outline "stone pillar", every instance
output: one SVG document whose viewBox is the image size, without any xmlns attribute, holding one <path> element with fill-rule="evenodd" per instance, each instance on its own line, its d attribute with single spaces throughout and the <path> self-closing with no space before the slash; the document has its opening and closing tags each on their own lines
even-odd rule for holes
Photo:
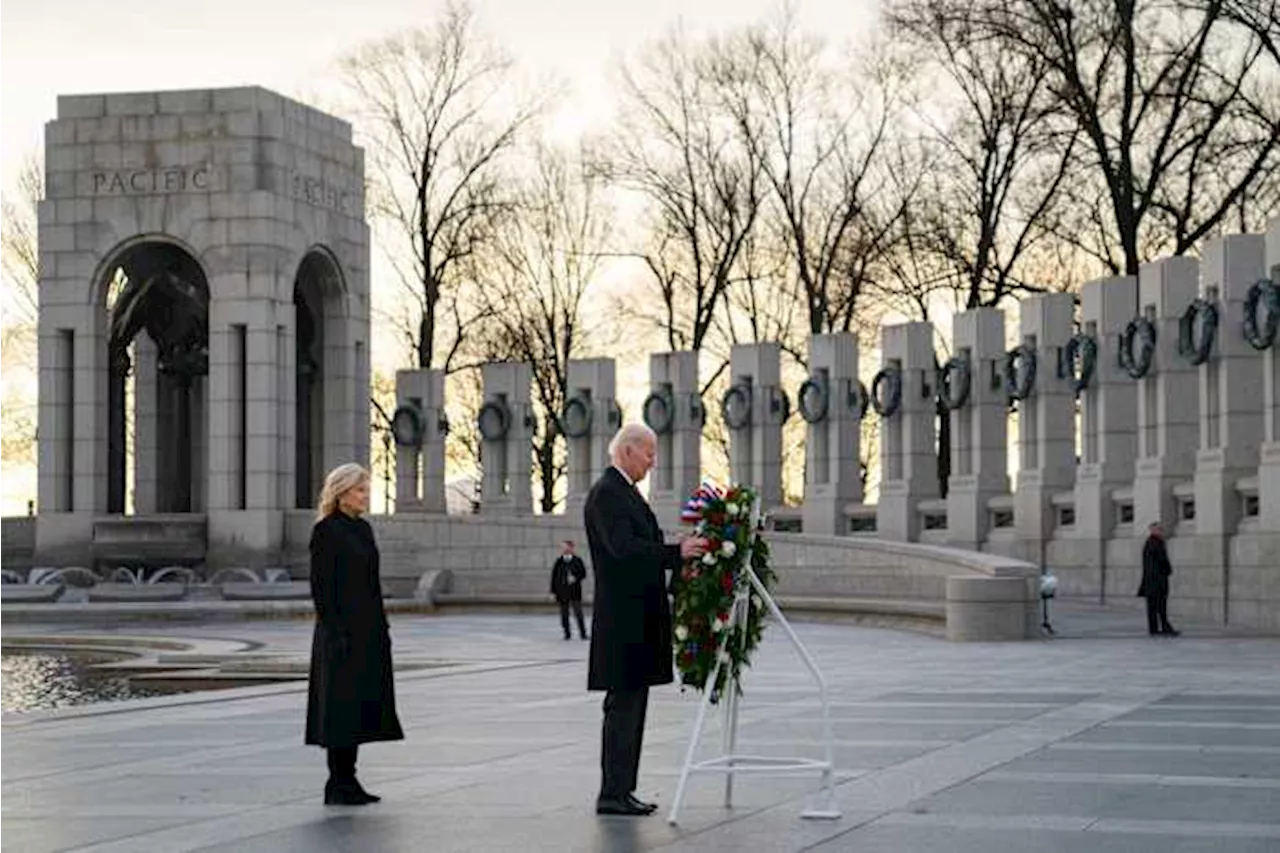
<svg viewBox="0 0 1280 853">
<path fill-rule="evenodd" d="M 158 508 L 157 481 L 159 412 L 157 364 L 158 351 L 149 334 L 143 332 L 138 335 L 133 344 L 134 418 L 134 498 L 135 512 L 141 515 L 155 513 Z"/>
<path fill-rule="evenodd" d="M 1030 396 L 1019 402 L 1019 443 L 1020 461 L 1015 498 L 1015 527 L 1026 557 L 1043 566 L 1045 542 L 1053 537 L 1055 514 L 1051 501 L 1054 494 L 1070 490 L 1073 485 L 1076 468 L 1075 431 L 1075 397 L 1067 365 L 1059 361 L 1073 332 L 1074 298 L 1068 294 L 1050 294 L 1025 298 L 1020 305 L 1020 329 L 1023 340 L 1035 349 L 1038 364 L 1035 384 Z"/>
<path fill-rule="evenodd" d="M 481 513 L 495 515 L 532 514 L 532 443 L 537 423 L 531 404 L 532 369 L 528 363 L 489 363 L 481 367 L 485 401 L 477 418 L 481 436 L 481 462 L 483 470 L 481 486 Z"/>
<path fill-rule="evenodd" d="M 1134 317 L 1138 302 L 1137 280 L 1133 277 L 1117 277 L 1087 282 L 1082 289 L 1082 313 L 1083 333 L 1093 338 L 1097 346 L 1097 357 L 1093 377 L 1081 395 L 1082 452 L 1075 488 L 1075 532 L 1078 537 L 1098 542 L 1102 551 L 1120 520 L 1116 515 L 1112 491 L 1132 486 L 1137 448 L 1137 405 L 1133 381 L 1119 365 L 1119 339 L 1128 322 Z"/>
<path fill-rule="evenodd" d="M 966 404 L 950 412 L 951 467 L 947 497 L 948 541 L 956 547 L 979 551 L 989 529 L 988 500 L 1009 492 L 1007 446 L 1007 394 L 1003 385 L 991 381 L 994 369 L 1003 363 L 1005 349 L 1004 312 L 991 307 L 962 312 L 954 317 L 953 334 L 954 351 L 968 358 L 971 366 L 970 394 Z"/>
<path fill-rule="evenodd" d="M 776 342 L 732 346 L 731 353 L 731 385 L 725 396 L 723 414 L 730 429 L 730 458 L 731 480 L 751 486 L 757 490 L 763 512 L 782 504 L 781 461 L 781 429 L 787 415 L 788 402 L 780 385 L 780 346 Z"/>
<path fill-rule="evenodd" d="M 393 438 L 396 444 L 396 512 L 424 512 L 443 513 L 447 511 L 445 489 L 445 442 L 449 428 L 445 412 L 445 375 L 443 370 L 433 369 L 397 370 L 395 382 L 397 408 L 393 416 Z M 416 418 L 418 428 L 416 436 L 413 427 Z"/>
<path fill-rule="evenodd" d="M 846 504 L 861 502 L 862 486 L 860 475 L 860 423 L 848 405 L 851 390 L 858 383 L 858 350 L 856 337 L 848 333 L 812 335 L 809 345 L 812 395 L 817 404 L 825 399 L 825 412 L 810 411 L 805 446 L 806 453 L 803 527 L 804 533 L 834 535 L 848 532 L 843 511 Z M 805 402 L 802 391 L 797 397 L 798 406 L 810 405 Z"/>
<path fill-rule="evenodd" d="M 1219 309 L 1219 323 L 1209 360 L 1199 366 L 1199 444 L 1195 472 L 1195 530 L 1198 535 L 1225 537 L 1234 533 L 1244 510 L 1234 488 L 1239 479 L 1255 475 L 1262 438 L 1262 399 L 1258 391 L 1263 382 L 1263 361 L 1240 334 L 1244 321 L 1244 300 L 1251 285 L 1264 275 L 1265 242 L 1261 235 L 1237 235 L 1209 240 L 1202 251 L 1201 297 Z"/>
<path fill-rule="evenodd" d="M 610 463 L 608 445 L 621 425 L 620 411 L 616 399 L 616 367 L 613 358 L 570 360 L 567 366 L 567 396 L 565 410 L 560 414 L 567 445 L 567 490 L 565 513 L 579 519 L 588 491 Z"/>
<path fill-rule="evenodd" d="M 1270 348 L 1261 353 L 1263 377 L 1263 442 L 1261 450 L 1261 462 L 1258 473 L 1259 483 L 1259 525 L 1263 530 L 1280 532 L 1280 335 Z M 1269 221 L 1266 235 L 1265 262 L 1271 281 L 1280 283 L 1280 216 Z"/>
<path fill-rule="evenodd" d="M 1173 490 L 1175 485 L 1191 479 L 1194 471 L 1199 428 L 1199 403 L 1196 391 L 1199 370 L 1177 351 L 1180 316 L 1199 291 L 1198 262 L 1193 258 L 1177 257 L 1142 265 L 1139 275 L 1139 311 L 1156 325 L 1156 344 L 1151 370 L 1137 382 L 1136 393 L 1138 405 L 1138 456 L 1134 484 L 1135 535 L 1143 535 L 1148 524 L 1159 520 L 1171 533 L 1178 519 L 1178 509 Z"/>
<path fill-rule="evenodd" d="M 917 508 L 920 501 L 937 498 L 939 493 L 936 447 L 936 409 L 933 391 L 934 375 L 933 326 L 926 322 L 912 322 L 882 328 L 882 371 L 896 372 L 900 377 L 900 400 L 896 411 L 881 420 L 881 486 L 877 512 L 877 531 L 880 538 L 902 541 L 915 541 L 918 537 L 920 525 Z"/>
<path fill-rule="evenodd" d="M 642 418 L 658 435 L 658 448 L 656 464 L 650 475 L 650 503 L 661 525 L 668 530 L 678 525 L 682 505 L 701 481 L 701 437 L 706 415 L 700 393 L 697 352 L 683 351 L 652 354 L 650 358 L 651 392 L 643 404 Z"/>
<path fill-rule="evenodd" d="M 284 527 L 279 482 L 280 424 L 277 418 L 280 397 L 285 394 L 278 365 L 278 315 L 291 314 L 295 308 L 272 300 L 278 282 L 268 270 L 248 276 L 249 299 L 211 300 L 209 319 L 209 374 L 201 380 L 207 389 L 207 406 L 192 405 L 193 453 L 193 507 L 202 505 L 207 513 L 209 550 L 206 561 L 210 569 L 229 565 L 256 566 L 279 564 Z M 208 502 L 201 504 L 200 492 Z"/>
</svg>

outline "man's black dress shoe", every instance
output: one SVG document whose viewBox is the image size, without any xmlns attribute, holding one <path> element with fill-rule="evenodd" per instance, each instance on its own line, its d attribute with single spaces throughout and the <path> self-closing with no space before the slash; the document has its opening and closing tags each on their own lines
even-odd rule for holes
<svg viewBox="0 0 1280 853">
<path fill-rule="evenodd" d="M 645 809 L 647 813 L 651 814 L 656 811 L 658 808 L 657 804 L 645 802 L 637 798 L 631 793 L 626 794 L 626 800 L 633 805 L 641 807 Z"/>
<path fill-rule="evenodd" d="M 360 806 L 377 801 L 378 798 L 368 799 L 373 795 L 368 795 L 356 786 L 349 784 L 340 784 L 328 783 L 325 788 L 324 805 Z"/>
<path fill-rule="evenodd" d="M 1161 633 L 1167 636 L 1171 636 L 1175 637 L 1180 636 L 1181 632 L 1171 627 L 1164 629 Z"/>
<path fill-rule="evenodd" d="M 626 798 L 601 798 L 597 800 L 596 811 L 597 815 L 646 816 L 652 813 L 646 806 Z"/>
</svg>

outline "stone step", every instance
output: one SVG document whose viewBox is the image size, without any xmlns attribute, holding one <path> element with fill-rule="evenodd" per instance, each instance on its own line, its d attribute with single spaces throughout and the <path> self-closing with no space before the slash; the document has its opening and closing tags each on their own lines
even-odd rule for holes
<svg viewBox="0 0 1280 853">
<path fill-rule="evenodd" d="M 178 601 L 186 597 L 188 590 L 184 584 L 174 583 L 146 584 L 116 583 L 98 583 L 88 590 L 88 598 L 90 602 L 114 602 L 129 603 Z"/>
<path fill-rule="evenodd" d="M 0 584 L 0 599 L 5 603 L 49 603 L 57 601 L 64 593 L 66 589 L 65 585 L 61 583 L 39 584 L 7 584 Z"/>
</svg>

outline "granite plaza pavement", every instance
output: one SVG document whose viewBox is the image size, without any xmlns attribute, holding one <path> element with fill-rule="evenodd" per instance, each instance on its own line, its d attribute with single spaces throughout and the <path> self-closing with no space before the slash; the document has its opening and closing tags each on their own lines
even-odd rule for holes
<svg viewBox="0 0 1280 853">
<path fill-rule="evenodd" d="M 4 717 L 2 850 L 164 853 L 183 851 L 398 853 L 402 851 L 946 851 L 961 853 L 1280 851 L 1280 639 L 1252 637 L 1187 623 L 1182 639 L 1149 639 L 1137 611 L 1060 608 L 1058 640 L 1005 644 L 952 644 L 930 635 L 849 625 L 806 623 L 796 625 L 831 680 L 842 820 L 818 823 L 797 817 L 814 778 L 738 778 L 734 809 L 723 809 L 721 780 L 695 776 L 679 828 L 665 823 L 696 705 L 696 694 L 665 687 L 652 695 L 639 793 L 664 807 L 650 818 L 597 818 L 592 807 L 598 779 L 599 697 L 584 691 L 586 643 L 562 640 L 555 615 L 395 616 L 391 627 L 398 665 L 445 660 L 459 665 L 405 670 L 396 681 L 407 741 L 363 749 L 360 775 L 386 801 L 357 810 L 322 806 L 323 753 L 301 745 L 304 685 L 286 683 Z M 800 663 L 774 628 L 747 683 L 739 746 L 755 754 L 818 755 L 819 711 Z M 254 641 L 267 650 L 304 656 L 311 632 L 306 621 L 255 621 L 213 624 L 138 623 L 90 632 Z M 67 625 L 10 625 L 9 632 L 66 634 Z"/>
</svg>

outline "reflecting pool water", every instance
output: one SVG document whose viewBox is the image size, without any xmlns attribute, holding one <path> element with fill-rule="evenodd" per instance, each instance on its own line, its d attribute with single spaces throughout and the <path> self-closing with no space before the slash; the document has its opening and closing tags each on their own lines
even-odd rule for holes
<svg viewBox="0 0 1280 853">
<path fill-rule="evenodd" d="M 116 656 L 105 654 L 6 649 L 0 656 L 0 711 L 17 711 L 44 710 L 114 700 L 131 699 L 168 694 L 175 691 L 135 685 L 122 673 L 91 669 L 92 665 L 121 659 Z"/>
</svg>

